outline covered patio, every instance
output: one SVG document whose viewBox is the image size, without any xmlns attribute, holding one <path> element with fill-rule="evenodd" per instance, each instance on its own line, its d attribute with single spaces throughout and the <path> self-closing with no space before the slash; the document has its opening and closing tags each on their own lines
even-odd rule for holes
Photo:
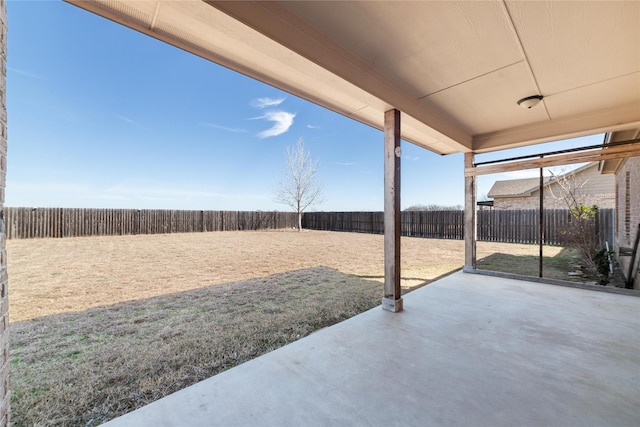
<svg viewBox="0 0 640 427">
<path fill-rule="evenodd" d="M 483 166 L 475 160 L 477 154 L 607 132 L 620 132 L 640 126 L 640 3 L 634 1 L 606 2 L 526 2 L 506 0 L 488 1 L 407 2 L 207 1 L 65 0 L 77 6 L 383 131 L 384 141 L 385 280 L 381 307 L 394 312 L 403 311 L 400 283 L 400 230 L 402 140 L 441 155 L 465 153 L 461 171 L 465 184 L 465 271 L 476 271 L 476 178 L 482 174 L 541 168 L 562 165 L 640 155 L 640 139 L 621 141 L 586 152 L 542 153 L 537 158 Z M 540 219 L 540 246 L 544 238 Z M 437 185 L 437 177 L 424 185 Z"/>
<path fill-rule="evenodd" d="M 637 326 L 640 298 L 459 272 L 401 298 L 400 279 L 400 185 L 401 139 L 439 154 L 465 153 L 459 175 L 465 179 L 465 271 L 475 271 L 476 154 L 605 132 L 615 132 L 640 126 L 640 3 L 634 1 L 581 3 L 498 1 L 476 2 L 282 2 L 67 0 L 73 4 L 384 131 L 385 281 L 381 309 L 377 308 L 232 369 L 106 424 L 111 426 L 244 425 L 440 425 L 514 426 L 578 425 L 637 426 L 640 422 L 640 331 Z M 622 150 L 608 150 L 609 156 L 640 155 L 637 139 Z M 516 168 L 536 168 L 550 164 L 532 160 Z M 573 154 L 561 160 L 571 164 Z"/>
<path fill-rule="evenodd" d="M 640 309 L 640 298 L 622 295 L 458 272 L 404 296 L 404 312 L 395 314 L 375 308 L 183 390 L 105 424 L 111 427 L 148 426 L 264 425 L 277 426 L 378 425 L 418 426 L 637 426 L 640 421 L 640 331 L 635 320 Z"/>
</svg>

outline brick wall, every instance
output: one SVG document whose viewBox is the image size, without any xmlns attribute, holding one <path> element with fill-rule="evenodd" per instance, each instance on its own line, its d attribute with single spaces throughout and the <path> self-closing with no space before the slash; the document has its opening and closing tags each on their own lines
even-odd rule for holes
<svg viewBox="0 0 640 427">
<path fill-rule="evenodd" d="M 494 198 L 494 208 L 507 210 L 522 209 L 538 209 L 539 205 L 539 192 L 535 191 L 528 197 L 499 197 Z M 586 205 L 596 205 L 602 209 L 610 209 L 615 207 L 615 193 L 599 194 L 591 194 L 587 193 L 579 195 L 579 200 Z M 553 196 L 547 189 L 545 189 L 544 200 L 544 205 L 545 209 L 568 209 L 567 203 L 563 200 Z"/>
<path fill-rule="evenodd" d="M 577 201 L 587 205 L 596 205 L 601 209 L 612 209 L 616 206 L 615 197 L 615 177 L 609 174 L 601 174 L 598 170 L 598 165 L 595 163 L 585 169 L 581 169 L 574 174 L 567 175 L 566 184 L 574 195 Z M 494 197 L 494 208 L 510 210 L 517 209 L 537 209 L 539 205 L 539 190 L 533 190 L 529 196 L 511 197 Z M 555 181 L 544 188 L 544 201 L 545 209 L 568 209 L 568 204 L 565 199 L 566 191 Z"/>
<path fill-rule="evenodd" d="M 9 404 L 10 400 L 9 383 L 9 343 L 8 320 L 8 282 L 6 264 L 6 239 L 3 208 L 4 202 L 6 169 L 7 139 L 6 83 L 7 26 L 6 5 L 4 0 L 0 0 L 0 427 L 8 426 L 10 417 Z"/>
<path fill-rule="evenodd" d="M 638 224 L 640 224 L 640 157 L 634 157 L 623 160 L 615 174 L 616 182 L 617 222 L 616 220 L 616 247 L 632 247 L 638 232 Z M 630 257 L 618 257 L 622 272 L 626 275 L 628 272 Z M 637 265 L 638 261 L 636 261 L 636 278 L 634 286 L 635 289 L 640 289 L 640 275 L 638 274 Z"/>
</svg>

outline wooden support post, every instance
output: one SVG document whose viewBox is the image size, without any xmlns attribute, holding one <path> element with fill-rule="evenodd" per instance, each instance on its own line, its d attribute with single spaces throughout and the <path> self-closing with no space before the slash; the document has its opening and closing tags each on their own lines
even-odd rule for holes
<svg viewBox="0 0 640 427">
<path fill-rule="evenodd" d="M 465 200 L 464 223 L 465 255 L 465 261 L 464 270 L 476 270 L 476 245 L 477 235 L 476 200 L 476 177 L 472 175 L 465 176 Z M 465 170 L 473 168 L 474 156 L 474 152 L 467 152 L 464 154 Z"/>
<path fill-rule="evenodd" d="M 541 166 L 539 176 L 539 193 L 540 191 L 539 200 L 539 277 L 542 278 L 543 276 L 543 255 L 544 233 L 544 184 L 543 169 Z"/>
<path fill-rule="evenodd" d="M 385 112 L 384 145 L 384 248 L 385 271 L 384 292 L 382 300 L 382 308 L 389 311 L 396 312 L 402 311 L 403 306 L 401 297 L 400 268 L 401 262 L 400 247 L 401 225 L 400 200 L 400 173 L 401 169 L 400 162 L 401 157 L 400 118 L 400 110 L 393 109 Z"/>
</svg>

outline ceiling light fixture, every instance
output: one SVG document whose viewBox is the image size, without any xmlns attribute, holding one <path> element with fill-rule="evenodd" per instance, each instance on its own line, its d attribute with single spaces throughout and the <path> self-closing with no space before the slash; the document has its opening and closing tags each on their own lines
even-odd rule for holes
<svg viewBox="0 0 640 427">
<path fill-rule="evenodd" d="M 530 109 L 534 107 L 543 99 L 543 95 L 532 95 L 534 96 L 529 96 L 521 99 L 516 103 L 523 108 L 528 109 Z"/>
</svg>

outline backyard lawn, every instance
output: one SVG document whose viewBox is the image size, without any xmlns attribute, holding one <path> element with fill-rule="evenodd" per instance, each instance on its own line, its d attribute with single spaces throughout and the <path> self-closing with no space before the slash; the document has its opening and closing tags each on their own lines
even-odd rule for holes
<svg viewBox="0 0 640 427">
<path fill-rule="evenodd" d="M 10 297 L 12 419 L 14 426 L 49 425 L 96 425 L 269 351 L 380 304 L 383 275 L 383 235 L 313 231 L 258 231 L 20 240 L 7 241 Z M 405 291 L 421 286 L 463 267 L 463 241 L 402 238 L 402 284 Z M 479 266 L 512 272 L 527 272 L 538 246 L 506 244 L 478 243 Z M 546 275 L 565 279 L 567 265 L 575 261 L 572 254 L 561 248 L 545 247 Z"/>
</svg>

